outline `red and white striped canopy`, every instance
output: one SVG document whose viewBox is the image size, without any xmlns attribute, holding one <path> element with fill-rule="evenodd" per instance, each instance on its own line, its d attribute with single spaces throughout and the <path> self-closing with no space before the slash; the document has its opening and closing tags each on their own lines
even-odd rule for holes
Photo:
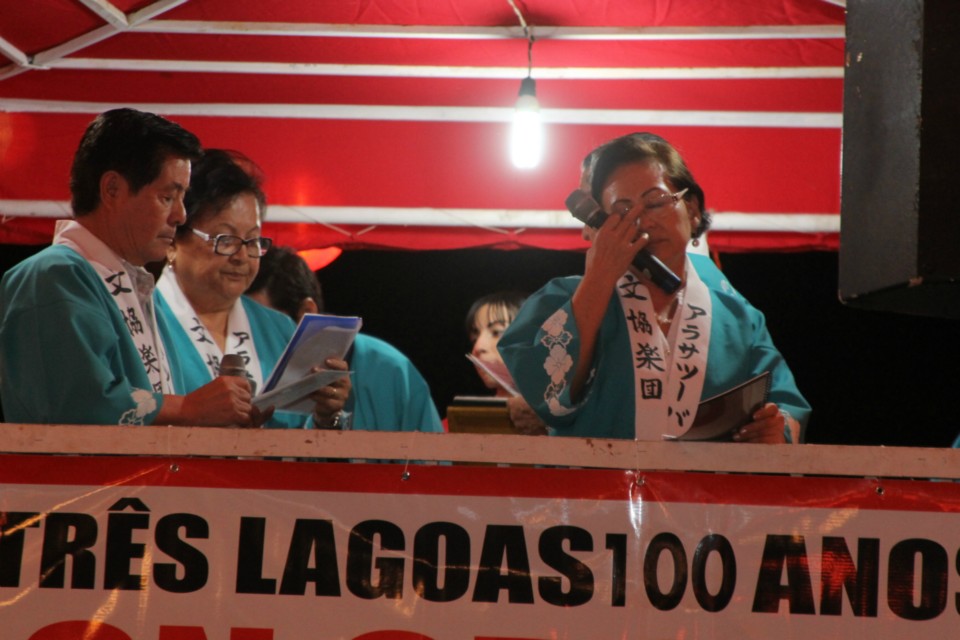
<svg viewBox="0 0 960 640">
<path fill-rule="evenodd" d="M 705 190 L 715 223 L 709 239 L 714 250 L 836 249 L 838 243 L 844 39 L 844 0 L 429 0 L 159 0 L 0 0 L 0 243 L 44 243 L 50 239 L 53 218 L 69 215 L 68 170 L 81 132 L 97 112 L 126 105 L 166 115 L 198 134 L 205 146 L 241 150 L 264 169 L 269 203 L 266 233 L 281 243 L 302 249 L 328 246 L 430 249 L 478 246 L 580 248 L 579 224 L 562 209 L 565 196 L 577 184 L 580 161 L 594 146 L 618 135 L 642 129 L 658 133 L 677 145 Z M 528 47 L 521 16 L 533 34 L 532 71 L 546 127 L 545 158 L 535 170 L 516 170 L 507 157 L 509 124 L 521 79 L 527 75 Z"/>
</svg>

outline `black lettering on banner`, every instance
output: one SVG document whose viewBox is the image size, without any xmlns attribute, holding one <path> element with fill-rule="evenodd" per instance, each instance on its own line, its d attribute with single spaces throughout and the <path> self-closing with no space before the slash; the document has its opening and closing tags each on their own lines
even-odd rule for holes
<svg viewBox="0 0 960 640">
<path fill-rule="evenodd" d="M 855 565 L 845 540 L 841 537 L 824 537 L 821 558 L 821 584 L 820 611 L 821 615 L 842 615 L 842 597 L 845 590 L 854 615 L 858 617 L 876 617 L 878 613 L 879 567 L 879 555 L 880 541 L 876 538 L 858 538 L 857 561 Z"/>
<path fill-rule="evenodd" d="M 315 596 L 341 596 L 333 525 L 332 520 L 298 519 L 295 523 L 285 564 L 279 593 L 283 595 L 305 595 L 308 582 L 314 582 Z"/>
<path fill-rule="evenodd" d="M 627 539 L 626 534 L 607 534 L 606 539 L 606 549 L 612 551 L 612 567 L 611 578 L 612 582 L 611 591 L 611 606 L 620 607 L 625 606 L 626 585 Z"/>
<path fill-rule="evenodd" d="M 704 610 L 710 612 L 718 612 L 723 610 L 729 603 L 732 598 L 736 584 L 736 561 L 734 551 L 731 544 L 724 536 L 717 534 L 710 534 L 703 538 L 697 546 L 692 562 L 691 573 L 692 588 L 697 601 Z M 711 594 L 706 583 L 706 566 L 711 552 L 716 552 L 719 556 L 722 568 L 722 575 L 720 587 L 716 594 Z"/>
<path fill-rule="evenodd" d="M 94 589 L 96 570 L 94 554 L 89 550 L 96 542 L 98 534 L 98 526 L 95 518 L 87 514 L 73 513 L 50 513 L 45 519 L 39 584 L 40 588 L 64 588 L 67 556 L 71 556 L 73 567 L 71 589 Z"/>
<path fill-rule="evenodd" d="M 33 512 L 7 512 L 0 514 L 0 587 L 20 587 L 20 581 L 26 528 L 39 528 L 39 513 Z"/>
<path fill-rule="evenodd" d="M 274 594 L 276 590 L 276 580 L 262 577 L 264 553 L 266 518 L 241 517 L 238 547 L 236 593 L 265 594 Z"/>
<path fill-rule="evenodd" d="M 934 541 L 923 539 L 910 539 L 899 542 L 892 547 L 889 555 L 887 593 L 888 605 L 896 615 L 907 620 L 919 621 L 932 619 L 940 615 L 946 608 L 947 592 L 948 554 L 943 547 Z M 913 604 L 918 601 L 914 592 L 916 564 L 918 556 L 920 561 L 920 584 L 919 605 Z"/>
<path fill-rule="evenodd" d="M 141 499 L 134 497 L 125 497 L 118 500 L 109 507 L 108 511 L 113 512 L 120 512 L 129 509 L 136 512 L 149 512 L 149 509 Z"/>
<path fill-rule="evenodd" d="M 131 560 L 145 558 L 145 544 L 133 541 L 133 530 L 145 530 L 149 528 L 149 514 L 141 513 L 109 513 L 108 520 L 103 585 L 105 589 L 139 590 L 143 588 L 142 574 L 129 572 Z"/>
<path fill-rule="evenodd" d="M 958 613 L 960 613 L 960 593 L 955 593 L 955 607 Z M 955 567 L 957 570 L 958 574 L 960 574 L 960 550 L 958 550 L 955 563 Z M 0 568 L 2 568 L 2 553 L 0 553 Z M 2 548 L 2 539 L 0 539 L 0 548 Z M 0 586 L 5 586 L 1 581 Z"/>
<path fill-rule="evenodd" d="M 508 593 L 508 602 L 516 604 L 530 604 L 534 602 L 528 555 L 522 525 L 488 525 L 484 539 L 473 597 L 473 602 L 497 602 L 501 590 L 506 589 Z M 504 559 L 506 563 L 505 571 L 501 571 Z"/>
<path fill-rule="evenodd" d="M 784 599 L 788 600 L 790 614 L 815 614 L 815 608 L 804 536 L 794 535 L 771 535 L 766 537 L 752 610 L 756 613 L 778 613 L 780 600 Z M 787 572 L 787 584 L 780 584 L 785 564 Z"/>
<path fill-rule="evenodd" d="M 136 311 L 133 307 L 129 307 L 125 312 L 121 310 L 121 315 L 122 315 L 129 332 L 133 335 L 144 334 L 143 325 L 138 316 Z"/>
<path fill-rule="evenodd" d="M 198 317 L 194 316 L 193 318 L 194 324 L 189 330 L 196 335 L 195 341 L 198 343 L 206 343 L 213 344 L 213 341 L 207 337 L 206 330 L 203 324 Z"/>
<path fill-rule="evenodd" d="M 180 529 L 184 530 L 184 537 L 195 539 L 209 539 L 209 524 L 198 515 L 178 513 L 162 517 L 157 523 L 155 534 L 155 540 L 158 549 L 180 563 L 183 568 L 183 577 L 177 578 L 178 565 L 174 563 L 155 563 L 152 571 L 155 582 L 159 588 L 172 593 L 188 593 L 197 591 L 206 585 L 209 574 L 208 561 L 201 551 L 185 542 L 179 535 Z"/>
<path fill-rule="evenodd" d="M 622 297 L 626 299 L 647 300 L 648 298 L 640 293 L 641 283 L 631 275 L 627 275 L 627 280 L 624 284 L 619 286 L 622 292 Z"/>
<path fill-rule="evenodd" d="M 644 584 L 648 599 L 655 608 L 661 611 L 670 611 L 679 605 L 685 591 L 687 582 L 687 558 L 682 543 L 676 535 L 668 532 L 657 534 L 651 541 L 644 556 L 643 574 Z M 665 593 L 661 591 L 658 578 L 658 571 L 659 559 L 663 552 L 667 552 L 672 558 L 673 570 L 673 581 L 669 591 Z"/>
<path fill-rule="evenodd" d="M 539 551 L 541 559 L 553 569 L 561 573 L 561 577 L 543 576 L 538 579 L 539 592 L 544 601 L 552 605 L 569 607 L 582 605 L 590 601 L 594 592 L 594 576 L 588 566 L 576 558 L 564 552 L 563 545 L 565 541 L 569 542 L 570 552 L 593 552 L 593 538 L 587 530 L 571 526 L 555 526 L 547 529 L 541 534 L 539 542 Z M 570 581 L 569 591 L 563 591 L 563 577 Z"/>
<path fill-rule="evenodd" d="M 123 284 L 123 278 L 126 273 L 124 272 L 116 272 L 105 278 L 105 281 L 112 286 L 111 294 L 115 297 L 123 293 L 129 293 L 133 291 L 133 289 L 128 287 Z"/>
<path fill-rule="evenodd" d="M 688 321 L 694 320 L 699 317 L 706 316 L 706 310 L 701 307 L 696 306 L 692 304 L 688 304 L 687 307 L 690 311 L 691 315 L 683 320 Z"/>
<path fill-rule="evenodd" d="M 139 351 L 144 366 L 148 374 L 152 372 L 159 372 L 160 370 L 158 363 L 158 357 L 154 354 L 152 345 L 143 345 Z"/>
<path fill-rule="evenodd" d="M 652 335 L 652 325 L 647 318 L 644 312 L 637 313 L 634 309 L 630 308 L 627 318 L 635 332 Z"/>
<path fill-rule="evenodd" d="M 635 368 L 640 369 L 656 370 L 663 372 L 664 368 L 661 365 L 663 358 L 660 354 L 658 346 L 637 342 L 637 349 L 634 354 L 635 356 Z"/>
<path fill-rule="evenodd" d="M 382 597 L 397 599 L 402 598 L 402 592 L 404 576 L 404 559 L 379 557 L 374 564 L 373 557 L 374 538 L 379 537 L 381 549 L 389 551 L 403 551 L 405 547 L 405 539 L 403 531 L 395 524 L 382 520 L 369 520 L 358 524 L 351 530 L 348 546 L 346 583 L 350 592 L 360 598 L 371 599 Z M 379 572 L 378 581 L 374 582 L 373 574 L 374 565 Z"/>
<path fill-rule="evenodd" d="M 682 360 L 687 360 L 700 352 L 695 343 L 681 342 L 678 348 L 679 353 L 678 357 Z"/>
<path fill-rule="evenodd" d="M 643 399 L 660 399 L 662 396 L 662 381 L 659 379 L 649 379 L 641 378 L 641 395 Z"/>
<path fill-rule="evenodd" d="M 468 532 L 460 526 L 450 522 L 433 522 L 423 526 L 415 535 L 413 549 L 413 586 L 419 597 L 432 602 L 448 602 L 456 600 L 464 596 L 469 588 L 470 572 L 470 540 Z M 440 558 L 440 540 L 444 541 L 444 558 Z"/>
</svg>

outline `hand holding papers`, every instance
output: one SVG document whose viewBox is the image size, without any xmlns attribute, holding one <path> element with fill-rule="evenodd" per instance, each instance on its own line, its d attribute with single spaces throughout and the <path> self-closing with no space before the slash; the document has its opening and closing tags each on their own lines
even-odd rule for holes
<svg viewBox="0 0 960 640">
<path fill-rule="evenodd" d="M 312 413 L 313 403 L 309 397 L 310 393 L 350 374 L 346 371 L 327 370 L 313 371 L 317 366 L 322 366 L 327 358 L 344 358 L 352 345 L 354 339 L 362 324 L 361 318 L 314 314 L 305 314 L 267 381 L 261 394 L 254 398 L 254 405 L 262 409 L 269 406 L 275 406 L 277 410 L 299 413 Z"/>
<path fill-rule="evenodd" d="M 503 362 L 488 362 L 482 361 L 471 354 L 467 352 L 466 356 L 474 365 L 486 373 L 511 395 L 515 397 L 520 395 L 517 389 L 511 375 Z"/>
<path fill-rule="evenodd" d="M 731 441 L 735 431 L 750 422 L 752 414 L 765 404 L 769 393 L 770 373 L 765 372 L 728 391 L 705 400 L 700 403 L 693 425 L 684 433 L 678 436 L 664 435 L 664 440 Z"/>
</svg>

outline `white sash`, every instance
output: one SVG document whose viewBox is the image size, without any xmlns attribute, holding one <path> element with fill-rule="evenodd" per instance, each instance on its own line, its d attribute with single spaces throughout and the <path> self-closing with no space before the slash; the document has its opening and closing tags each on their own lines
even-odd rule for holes
<svg viewBox="0 0 960 640">
<path fill-rule="evenodd" d="M 681 435 L 689 429 L 695 418 L 704 383 L 711 329 L 712 303 L 709 292 L 687 258 L 685 287 L 678 292 L 678 303 L 666 337 L 662 332 L 647 288 L 630 271 L 618 281 L 617 288 L 630 339 L 633 356 L 635 396 L 635 435 L 638 440 L 661 440 L 664 435 Z"/>
<path fill-rule="evenodd" d="M 169 366 L 158 331 L 152 301 L 153 277 L 144 269 L 125 262 L 103 242 L 75 220 L 59 220 L 56 225 L 53 243 L 68 246 L 86 259 L 101 278 L 123 317 L 131 338 L 136 346 L 154 393 L 173 394 L 173 389 Z M 135 389 L 134 400 L 140 405 L 142 399 Z"/>
<path fill-rule="evenodd" d="M 180 287 L 174 270 L 169 264 L 164 270 L 157 284 L 157 289 L 170 307 L 187 336 L 205 364 L 210 375 L 211 380 L 218 375 L 220 361 L 224 354 L 208 332 Z M 263 388 L 263 376 L 248 317 L 241 301 L 236 300 L 229 314 L 226 341 L 226 353 L 234 353 L 242 356 L 246 364 L 247 376 L 255 383 L 257 391 Z"/>
</svg>

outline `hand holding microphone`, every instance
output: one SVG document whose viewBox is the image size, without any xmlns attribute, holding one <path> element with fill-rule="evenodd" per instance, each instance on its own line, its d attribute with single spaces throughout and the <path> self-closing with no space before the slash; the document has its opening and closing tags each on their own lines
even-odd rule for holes
<svg viewBox="0 0 960 640">
<path fill-rule="evenodd" d="M 250 385 L 251 396 L 255 396 L 256 392 L 256 383 L 247 373 L 244 358 L 238 354 L 225 354 L 222 358 L 218 370 L 218 376 L 235 376 L 247 379 Z"/>
<path fill-rule="evenodd" d="M 238 354 L 224 354 L 221 360 L 218 370 L 218 377 L 229 376 L 234 376 L 243 378 L 249 383 L 251 399 L 256 393 L 257 382 L 251 378 L 246 371 L 244 357 Z M 250 426 L 255 428 L 263 425 L 274 414 L 274 408 L 270 407 L 262 411 L 251 403 L 249 413 Z"/>
<path fill-rule="evenodd" d="M 633 266 L 643 273 L 657 286 L 668 294 L 676 291 L 681 285 L 681 279 L 657 258 L 651 254 L 645 249 L 639 250 L 633 260 Z M 573 216 L 591 228 L 599 229 L 608 216 L 591 196 L 581 189 L 576 189 L 567 197 L 565 202 L 566 206 Z"/>
</svg>

